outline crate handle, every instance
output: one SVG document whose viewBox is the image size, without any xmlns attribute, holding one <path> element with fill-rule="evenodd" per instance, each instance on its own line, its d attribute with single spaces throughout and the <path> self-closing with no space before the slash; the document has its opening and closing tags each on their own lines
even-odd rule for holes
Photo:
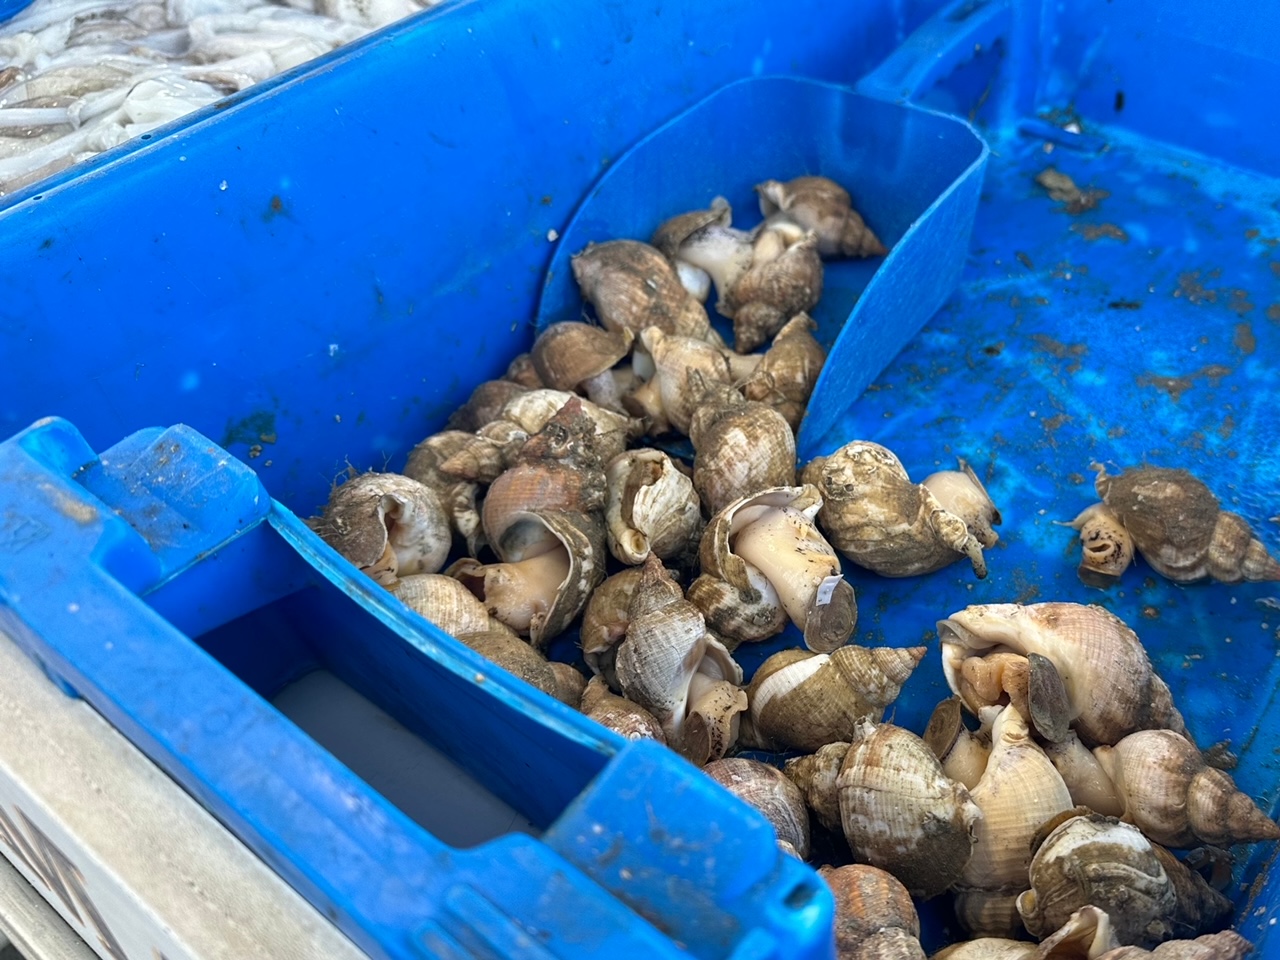
<svg viewBox="0 0 1280 960">
<path fill-rule="evenodd" d="M 979 50 L 988 48 L 997 40 L 1009 34 L 1013 25 L 1012 0 L 954 0 L 918 28 L 885 60 L 855 85 L 859 93 L 894 102 L 916 99 L 974 56 Z"/>
</svg>

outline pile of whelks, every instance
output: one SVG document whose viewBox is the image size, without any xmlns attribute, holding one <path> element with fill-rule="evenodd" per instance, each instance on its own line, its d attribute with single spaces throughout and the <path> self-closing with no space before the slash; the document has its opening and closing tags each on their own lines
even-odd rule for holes
<svg viewBox="0 0 1280 960">
<path fill-rule="evenodd" d="M 1280 837 L 1280 828 L 1201 755 L 1133 630 L 1101 607 L 1064 603 L 970 606 L 939 623 L 944 676 L 956 697 L 939 705 L 922 737 L 880 719 L 926 650 L 852 645 L 858 609 L 839 556 L 887 578 L 927 574 L 966 557 L 980 578 L 1001 514 L 968 465 L 914 482 L 891 450 L 858 440 L 798 468 L 794 436 L 825 357 L 808 314 L 822 294 L 822 258 L 883 255 L 886 251 L 834 181 L 803 177 L 757 186 L 764 221 L 751 232 L 734 228 L 724 201 L 664 222 L 648 243 L 622 239 L 589 246 L 573 259 L 574 278 L 600 324 L 565 322 L 549 326 L 501 379 L 481 384 L 443 430 L 416 445 L 402 474 L 366 473 L 336 486 L 315 530 L 348 559 L 414 610 L 490 660 L 624 736 L 662 741 L 766 815 L 788 854 L 809 858 L 810 816 L 847 841 L 857 864 L 821 871 L 837 897 L 837 941 L 841 958 L 923 958 L 913 897 L 954 894 L 957 918 L 974 939 L 936 954 L 951 958 L 1089 958 L 1241 956 L 1250 945 L 1224 927 L 1232 906 L 1201 871 L 1222 883 L 1224 847 Z M 1097 479 L 1101 500 L 1073 522 L 1084 544 L 1083 579 L 1118 578 L 1138 550 L 1161 573 L 1175 579 L 1280 579 L 1280 569 L 1238 516 L 1222 511 L 1210 491 L 1184 471 L 1145 469 Z M 806 644 L 768 657 L 747 684 L 733 650 L 780 634 L 790 622 Z M 589 682 L 576 666 L 546 659 L 548 642 L 576 625 Z M 689 436 L 693 466 L 636 440 L 672 433 Z M 715 287 L 717 311 L 734 322 L 735 351 L 719 337 L 703 305 Z M 744 748 L 803 753 L 779 768 L 729 753 Z M 1182 861 L 1169 848 L 1200 848 Z"/>
</svg>

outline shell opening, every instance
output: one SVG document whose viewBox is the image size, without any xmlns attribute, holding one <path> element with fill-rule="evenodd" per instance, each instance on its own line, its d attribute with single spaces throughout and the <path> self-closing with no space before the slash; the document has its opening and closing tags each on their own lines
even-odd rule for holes
<svg viewBox="0 0 1280 960">
<path fill-rule="evenodd" d="M 759 570 L 774 587 L 788 616 L 802 632 L 807 622 L 809 609 L 814 604 L 817 592 L 825 580 L 841 574 L 839 559 L 804 512 L 788 507 L 771 507 L 763 509 L 731 538 L 731 549 L 742 559 Z"/>
<path fill-rule="evenodd" d="M 570 571 L 570 558 L 567 550 L 562 545 L 555 549 L 515 562 L 478 566 L 457 572 L 458 579 L 481 600 L 494 617 L 521 633 L 528 633 L 546 617 Z"/>
</svg>

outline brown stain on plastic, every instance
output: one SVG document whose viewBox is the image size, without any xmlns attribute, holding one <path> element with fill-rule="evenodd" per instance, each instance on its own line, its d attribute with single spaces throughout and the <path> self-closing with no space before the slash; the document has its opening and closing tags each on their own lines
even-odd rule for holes
<svg viewBox="0 0 1280 960">
<path fill-rule="evenodd" d="M 1108 238 L 1117 240 L 1123 243 L 1128 243 L 1130 238 L 1126 231 L 1113 223 L 1105 222 L 1100 224 L 1084 223 L 1073 223 L 1070 227 L 1070 231 L 1082 235 L 1086 241 L 1094 242 L 1102 238 Z"/>
<path fill-rule="evenodd" d="M 1234 336 L 1234 346 L 1247 356 L 1255 352 L 1257 344 L 1256 338 L 1250 324 L 1246 323 L 1236 324 Z"/>
<path fill-rule="evenodd" d="M 1178 402 L 1183 394 L 1194 386 L 1197 379 L 1203 378 L 1208 380 L 1211 386 L 1216 386 L 1221 379 L 1231 373 L 1231 369 L 1222 365 L 1214 364 L 1202 368 L 1190 374 L 1178 377 L 1163 376 L 1148 372 L 1139 376 L 1136 383 L 1140 386 L 1150 386 L 1168 393 L 1174 402 Z"/>
</svg>

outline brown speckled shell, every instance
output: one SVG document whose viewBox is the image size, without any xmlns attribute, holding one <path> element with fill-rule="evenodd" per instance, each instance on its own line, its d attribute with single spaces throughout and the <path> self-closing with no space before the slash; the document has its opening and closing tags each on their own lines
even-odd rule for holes
<svg viewBox="0 0 1280 960">
<path fill-rule="evenodd" d="M 1205 484 L 1185 470 L 1152 467 L 1127 470 L 1117 476 L 1108 476 L 1102 466 L 1094 465 L 1099 473 L 1095 485 L 1099 495 L 1124 525 L 1141 555 L 1158 573 L 1175 582 L 1193 582 L 1207 577 L 1230 584 L 1244 580 L 1280 580 L 1280 563 L 1270 557 L 1243 517 L 1221 510 L 1219 502 Z"/>
<path fill-rule="evenodd" d="M 949 889 L 958 879 L 972 852 L 974 823 L 982 815 L 964 786 L 947 778 L 933 754 L 919 737 L 893 724 L 862 724 L 846 755 L 837 781 L 844 834 L 857 860 L 890 871 L 913 895 L 927 899 Z"/>
<path fill-rule="evenodd" d="M 777 768 L 761 762 L 745 758 L 727 758 L 714 761 L 703 768 L 703 772 L 741 799 L 761 812 L 774 827 L 779 839 L 789 842 L 802 860 L 809 857 L 810 839 L 809 815 L 803 796 L 797 787 Z"/>
<path fill-rule="evenodd" d="M 523 447 L 516 463 L 493 482 L 485 499 L 482 516 L 485 533 L 494 550 L 504 560 L 510 560 L 509 552 L 519 548 L 510 543 L 515 516 L 524 513 L 570 512 L 590 515 L 602 510 L 605 504 L 607 487 L 602 464 L 594 446 L 594 423 L 584 411 L 578 398 L 573 397 Z"/>
<path fill-rule="evenodd" d="M 727 387 L 721 390 L 706 389 L 691 419 L 689 435 L 696 452 L 694 463 L 694 485 L 708 513 L 715 515 L 735 501 L 762 490 L 794 485 L 796 452 L 794 433 L 783 416 L 766 404 L 744 401 L 737 391 Z"/>
<path fill-rule="evenodd" d="M 789 319 L 776 336 L 772 345 L 763 355 L 758 366 L 743 384 L 743 394 L 747 399 L 765 403 L 777 410 L 787 421 L 793 431 L 798 431 L 810 397 L 826 359 L 826 351 L 811 334 L 817 325 L 805 312 Z"/>
<path fill-rule="evenodd" d="M 588 680 L 579 669 L 571 664 L 558 661 L 549 661 L 549 666 L 555 678 L 555 688 L 552 695 L 565 704 L 576 709 L 579 705 Z"/>
<path fill-rule="evenodd" d="M 828 655 L 797 649 L 785 650 L 771 656 L 757 670 L 748 688 L 752 722 L 757 738 L 791 749 L 814 751 L 829 743 L 849 740 L 861 720 L 877 717 L 897 696 L 903 684 L 926 653 L 926 648 L 866 648 L 849 644 Z"/>
<path fill-rule="evenodd" d="M 791 245 L 778 259 L 752 267 L 736 283 L 724 300 L 734 322 L 735 349 L 742 354 L 757 348 L 780 330 L 791 317 L 814 308 L 821 297 L 823 288 L 823 270 L 815 236 L 808 236 Z"/>
<path fill-rule="evenodd" d="M 959 679 L 964 660 L 995 648 L 1023 655 L 1038 653 L 1053 663 L 1066 686 L 1075 732 L 1087 746 L 1117 743 L 1123 737 L 1140 729 L 1170 729 L 1186 735 L 1186 728 L 1167 687 L 1155 672 L 1137 636 L 1128 626 L 1102 607 L 1060 602 L 1027 605 L 999 604 L 969 606 L 937 624 L 942 646 L 944 675 L 953 692 L 961 695 L 971 713 L 988 704 L 964 697 Z"/>
<path fill-rule="evenodd" d="M 910 895 L 904 886 L 888 872 L 869 865 L 853 864 L 847 866 L 819 868 L 819 874 L 831 889 L 835 900 L 835 933 L 838 960 L 923 960 L 924 954 L 919 942 L 920 930 L 919 919 Z"/>
<path fill-rule="evenodd" d="M 1019 896 L 1017 906 L 1027 930 L 1041 937 L 1061 927 L 1075 910 L 1090 903 L 1110 914 L 1118 943 L 1149 947 L 1166 940 L 1192 937 L 1221 926 L 1231 916 L 1231 902 L 1211 888 L 1201 878 L 1166 851 L 1146 839 L 1136 827 L 1078 809 L 1046 822 L 1035 840 L 1029 874 L 1031 889 Z"/>
<path fill-rule="evenodd" d="M 575 394 L 548 389 L 529 390 L 511 399 L 503 409 L 501 418 L 519 427 L 531 436 L 542 430 L 550 419 L 557 414 Z M 641 422 L 578 397 L 583 410 L 595 425 L 595 450 L 603 462 L 623 451 L 629 439 L 637 438 L 644 430 Z"/>
<path fill-rule="evenodd" d="M 907 577 L 933 572 L 969 555 L 979 578 L 987 574 L 980 544 L 961 519 L 947 512 L 924 485 L 912 483 L 899 459 L 885 447 L 868 441 L 852 441 L 826 457 L 818 457 L 803 468 L 802 480 L 816 485 L 825 504 L 817 519 L 834 547 L 856 564 L 886 577 Z"/>
<path fill-rule="evenodd" d="M 887 249 L 852 206 L 849 192 L 828 177 L 804 176 L 786 182 L 766 181 L 755 188 L 759 196 L 762 213 L 767 217 L 781 211 L 805 229 L 814 231 L 817 236 L 819 253 L 825 257 L 844 257 L 859 258 L 886 255 Z"/>
<path fill-rule="evenodd" d="M 628 329 L 636 335 L 648 326 L 657 326 L 665 332 L 701 338 L 711 329 L 705 308 L 685 290 L 671 264 L 660 251 L 647 244 L 629 240 L 616 240 L 590 246 L 572 258 L 572 269 L 584 300 L 591 303 L 604 327 L 616 331 Z"/>
</svg>

